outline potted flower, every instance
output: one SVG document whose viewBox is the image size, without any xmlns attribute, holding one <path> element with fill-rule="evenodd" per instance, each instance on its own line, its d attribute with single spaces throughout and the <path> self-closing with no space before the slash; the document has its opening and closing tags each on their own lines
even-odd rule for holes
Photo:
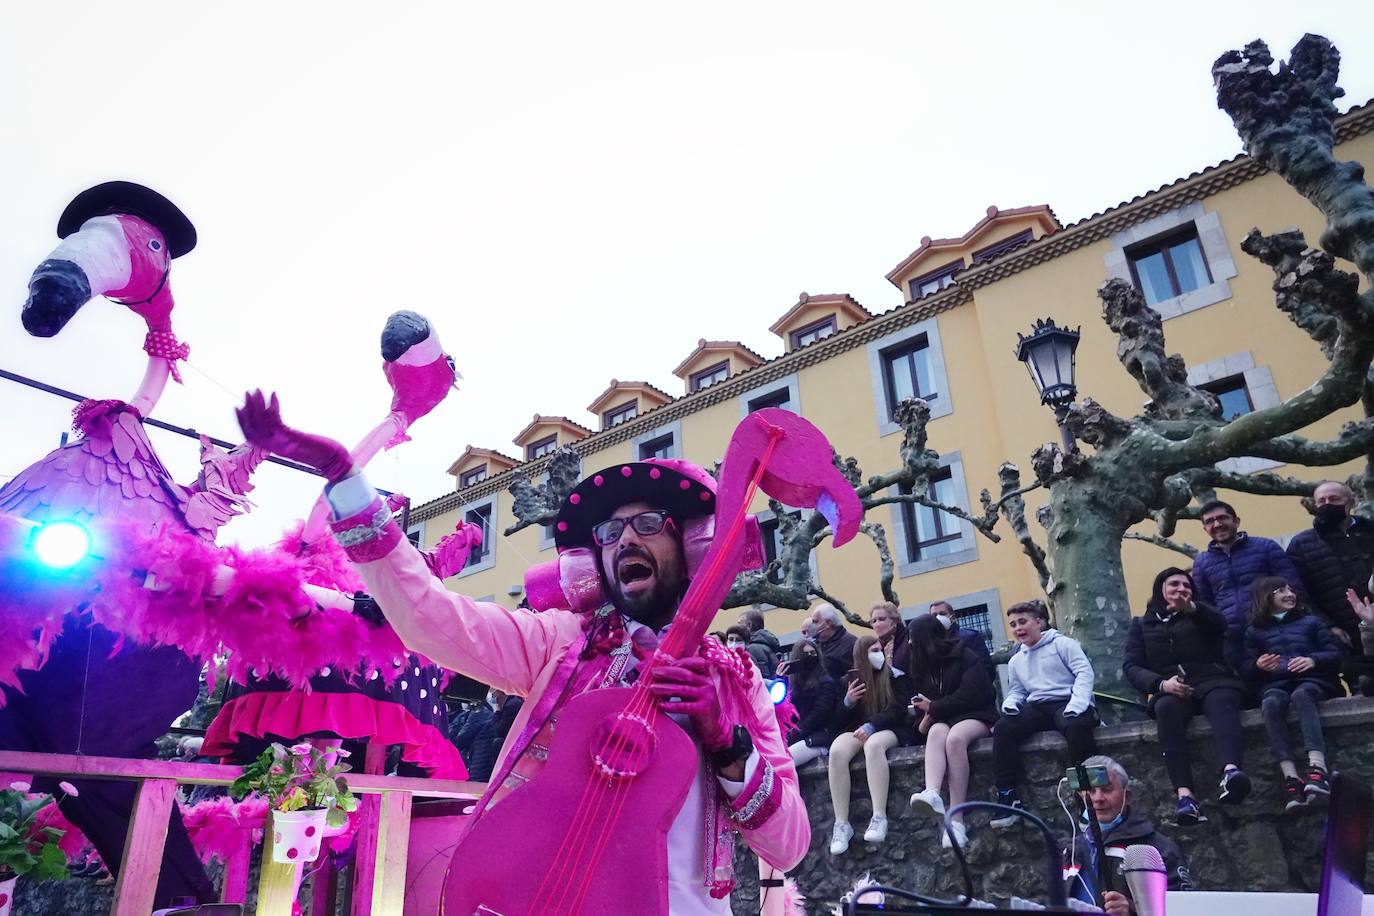
<svg viewBox="0 0 1374 916">
<path fill-rule="evenodd" d="M 52 796 L 30 794 L 26 783 L 17 782 L 0 792 L 0 916 L 9 916 L 15 885 L 20 875 L 39 880 L 63 880 L 68 876 L 66 855 L 57 845 L 64 831 L 45 824 L 41 812 L 53 802 Z M 76 795 L 76 789 L 63 782 L 61 787 L 71 795 Z"/>
<path fill-rule="evenodd" d="M 341 775 L 349 768 L 339 760 L 348 754 L 341 749 L 324 750 L 305 742 L 288 747 L 275 742 L 255 761 L 244 767 L 242 775 L 230 785 L 230 794 L 237 802 L 250 794 L 256 794 L 265 800 L 272 815 L 273 861 L 285 864 L 313 861 L 318 855 L 325 826 L 340 827 L 347 822 L 347 813 L 357 808 L 357 801 Z"/>
</svg>

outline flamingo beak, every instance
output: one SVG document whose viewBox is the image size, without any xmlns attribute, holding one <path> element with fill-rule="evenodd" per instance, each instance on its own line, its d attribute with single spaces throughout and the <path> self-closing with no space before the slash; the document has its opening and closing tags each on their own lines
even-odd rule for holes
<svg viewBox="0 0 1374 916">
<path fill-rule="evenodd" d="M 29 284 L 29 294 L 22 308 L 21 320 L 24 328 L 31 336 L 47 338 L 57 335 L 92 296 L 89 280 L 80 266 L 69 260 L 48 259 L 42 262 L 32 275 Z"/>
<path fill-rule="evenodd" d="M 381 350 L 384 361 L 395 362 L 413 347 L 425 341 L 431 334 L 431 327 L 427 319 L 412 311 L 398 311 L 388 318 L 381 337 Z"/>
</svg>

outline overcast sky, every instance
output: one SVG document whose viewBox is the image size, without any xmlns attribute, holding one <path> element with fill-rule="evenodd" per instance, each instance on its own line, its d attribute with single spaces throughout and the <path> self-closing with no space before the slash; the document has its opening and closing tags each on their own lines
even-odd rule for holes
<svg viewBox="0 0 1374 916">
<path fill-rule="evenodd" d="M 612 378 L 648 380 L 676 396 L 682 385 L 670 372 L 701 337 L 738 339 L 770 358 L 782 350 L 767 328 L 802 292 L 848 292 L 876 313 L 903 301 L 883 276 L 926 236 L 961 235 L 992 203 L 1004 208 L 1048 202 L 1066 224 L 1239 152 L 1239 141 L 1214 100 L 1208 67 L 1218 54 L 1260 36 L 1282 57 L 1305 30 L 1328 35 L 1344 53 L 1342 108 L 1374 98 L 1374 3 L 809 3 L 583 3 L 6 3 L 0 6 L 0 188 L 0 288 L 9 290 L 10 318 L 0 322 L 0 366 L 96 397 L 132 397 L 143 368 L 143 323 L 120 306 L 95 300 L 53 341 L 26 337 L 18 320 L 29 274 L 53 247 L 56 217 L 75 191 L 112 177 L 143 181 L 173 198 L 198 225 L 199 248 L 174 264 L 175 330 L 193 348 L 184 388 L 172 385 L 154 415 L 234 439 L 233 403 L 247 386 L 279 390 L 288 422 L 354 443 L 388 408 L 376 338 L 388 313 L 410 307 L 431 317 L 468 381 L 413 432 L 415 441 L 373 462 L 373 481 L 426 501 L 453 487 L 444 470 L 468 443 L 514 453 L 510 440 L 537 411 L 595 425 L 584 409 Z M 72 405 L 1 380 L 0 482 L 56 446 Z M 227 528 L 226 539 L 262 544 L 310 507 L 318 482 L 270 466 L 258 479 L 259 511 Z M 153 440 L 180 481 L 195 477 L 195 444 L 156 432 Z"/>
</svg>

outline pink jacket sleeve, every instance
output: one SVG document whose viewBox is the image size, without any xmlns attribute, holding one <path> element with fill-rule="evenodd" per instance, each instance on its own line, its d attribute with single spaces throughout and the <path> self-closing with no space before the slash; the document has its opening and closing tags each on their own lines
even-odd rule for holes
<svg viewBox="0 0 1374 916">
<path fill-rule="evenodd" d="M 793 761 L 780 731 L 772 702 L 760 679 L 755 677 L 751 684 L 750 699 L 757 722 L 749 728 L 755 749 L 761 759 L 747 780 L 743 791 L 730 802 L 731 811 L 746 843 L 758 856 L 776 868 L 786 871 L 796 866 L 808 851 L 811 838 L 810 824 Z"/>
<path fill-rule="evenodd" d="M 528 697 L 540 674 L 577 634 L 580 625 L 572 613 L 553 611 L 538 614 L 523 610 L 512 611 L 493 603 L 476 601 L 448 590 L 429 570 L 421 555 L 389 520 L 375 536 L 345 549 L 389 623 L 408 648 L 426 656 L 441 665 L 509 693 Z M 352 518 L 333 523 L 336 531 L 350 526 L 373 510 L 369 509 Z"/>
</svg>

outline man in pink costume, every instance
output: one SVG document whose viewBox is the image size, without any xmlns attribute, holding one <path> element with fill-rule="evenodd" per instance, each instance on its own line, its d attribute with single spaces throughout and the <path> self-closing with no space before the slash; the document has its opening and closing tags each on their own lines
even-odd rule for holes
<svg viewBox="0 0 1374 916">
<path fill-rule="evenodd" d="M 434 579 L 362 475 L 354 470 L 342 445 L 285 427 L 276 404 L 253 394 L 238 415 L 246 437 L 255 444 L 319 468 L 327 479 L 335 532 L 388 619 L 409 648 L 498 689 L 528 698 L 502 750 L 483 809 L 540 777 L 557 715 L 569 699 L 589 690 L 632 684 L 674 617 L 690 576 L 680 532 L 691 519 L 715 512 L 715 486 L 708 473 L 684 461 L 648 461 L 619 465 L 584 479 L 562 506 L 554 531 L 559 548 L 592 547 L 599 580 L 582 583 L 594 591 L 598 586 L 610 600 L 593 613 L 513 611 L 451 592 Z M 657 664 L 652 691 L 698 746 L 698 775 L 668 829 L 656 836 L 629 811 L 618 821 L 617 831 L 644 831 L 641 843 L 666 845 L 666 874 L 657 875 L 658 901 L 624 901 L 624 913 L 729 914 L 732 832 L 736 829 L 759 856 L 784 871 L 798 864 L 810 844 L 810 828 L 795 771 L 762 682 L 747 660 L 706 639 L 700 653 Z M 451 882 L 461 882 L 466 851 L 461 844 L 455 853 Z M 527 862 L 530 879 L 537 882 L 547 863 Z M 510 855 L 520 857 L 522 836 L 510 836 Z M 743 696 L 738 706 L 721 697 Z"/>
</svg>

